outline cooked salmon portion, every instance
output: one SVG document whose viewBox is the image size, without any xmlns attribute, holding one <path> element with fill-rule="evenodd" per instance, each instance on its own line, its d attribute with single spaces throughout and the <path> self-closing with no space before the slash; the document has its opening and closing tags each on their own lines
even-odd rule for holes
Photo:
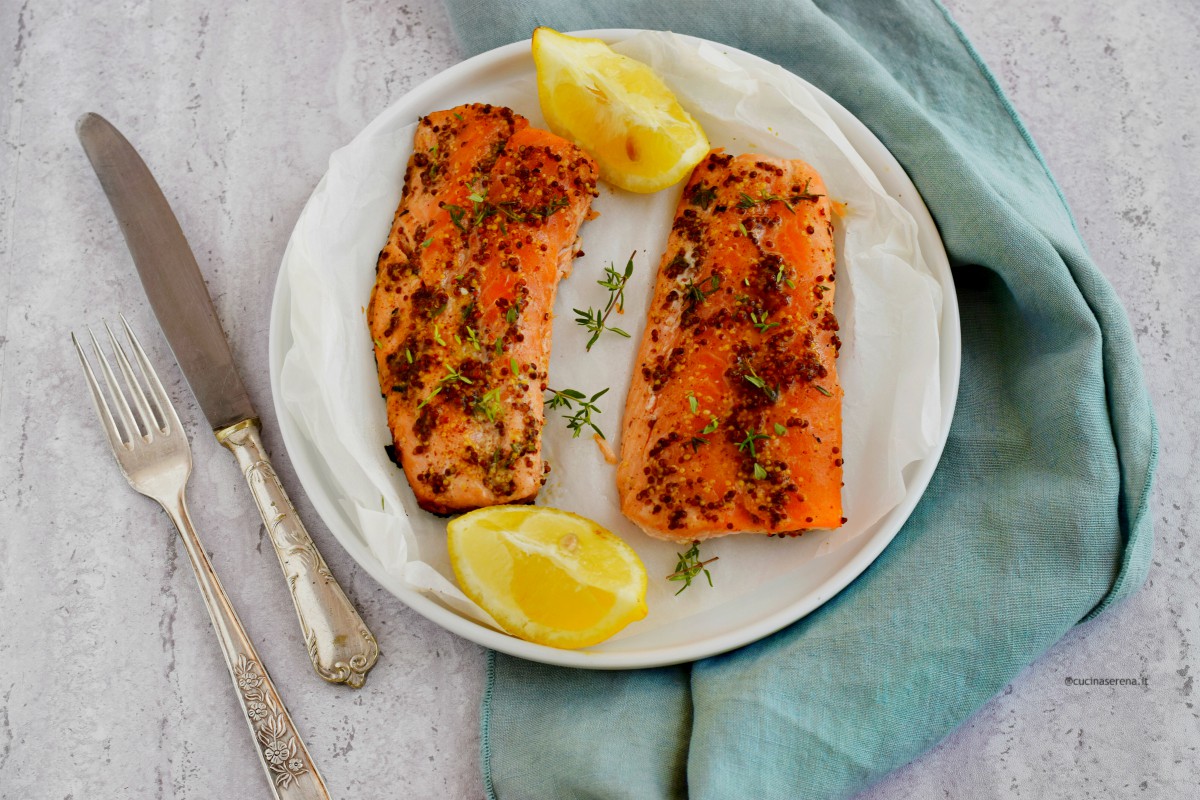
<svg viewBox="0 0 1200 800">
<path fill-rule="evenodd" d="M 544 418 L 542 392 L 549 364 L 552 310 L 557 284 L 578 251 L 577 234 L 596 193 L 597 165 L 575 145 L 550 133 L 530 128 L 526 119 L 505 108 L 476 104 L 430 114 L 419 121 L 402 197 L 387 244 L 379 255 L 376 281 L 367 312 L 395 452 L 421 508 L 443 515 L 489 505 L 531 501 L 545 481 L 540 436 Z"/>
<path fill-rule="evenodd" d="M 618 487 L 623 512 L 651 536 L 686 541 L 738 533 L 792 533 L 814 528 L 836 528 L 842 524 L 841 389 L 837 378 L 838 326 L 833 310 L 835 279 L 831 208 L 821 177 L 803 161 L 712 152 L 696 167 L 682 195 L 659 270 L 625 410 Z"/>
</svg>

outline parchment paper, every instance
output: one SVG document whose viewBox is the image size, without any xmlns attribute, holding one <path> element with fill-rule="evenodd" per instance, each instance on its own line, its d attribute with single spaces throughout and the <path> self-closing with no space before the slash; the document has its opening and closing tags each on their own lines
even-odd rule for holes
<svg viewBox="0 0 1200 800">
<path fill-rule="evenodd" d="M 614 472 L 590 437 L 573 439 L 556 412 L 549 413 L 543 436 L 544 455 L 554 469 L 537 502 L 584 514 L 619 534 L 638 551 L 649 570 L 648 617 L 625 630 L 642 634 L 734 599 L 865 532 L 906 495 L 904 468 L 931 452 L 941 426 L 938 323 L 942 294 L 919 249 L 914 218 L 890 197 L 801 81 L 779 67 L 739 67 L 716 47 L 662 33 L 642 33 L 615 48 L 653 66 L 702 125 L 714 147 L 806 160 L 822 174 L 832 199 L 847 206 L 835 229 L 838 277 L 835 307 L 843 341 L 838 368 L 844 391 L 845 527 L 789 539 L 737 535 L 703 543 L 703 557 L 721 556 L 712 569 L 715 587 L 695 586 L 676 598 L 678 584 L 665 581 L 685 546 L 649 538 L 620 514 Z M 331 157 L 329 168 L 298 221 L 284 259 L 291 290 L 293 347 L 286 355 L 280 383 L 285 404 L 320 452 L 341 492 L 343 509 L 387 570 L 447 606 L 490 625 L 491 619 L 457 590 L 445 547 L 445 521 L 419 510 L 402 472 L 385 456 L 390 441 L 365 316 L 376 261 L 398 203 L 416 119 L 391 109 Z M 622 413 L 652 287 L 682 185 L 647 197 L 602 186 L 593 208 L 601 215 L 581 228 L 584 255 L 558 287 L 549 385 L 592 393 L 608 386 L 597 421 L 618 453 Z M 622 267 L 635 250 L 635 272 L 627 288 L 625 315 L 613 322 L 634 335 L 628 340 L 606 333 L 589 354 L 583 347 L 589 336 L 575 321 L 571 309 L 602 305 L 608 294 L 595 283 L 610 262 Z M 471 99 L 509 106 L 544 128 L 531 77 Z"/>
</svg>

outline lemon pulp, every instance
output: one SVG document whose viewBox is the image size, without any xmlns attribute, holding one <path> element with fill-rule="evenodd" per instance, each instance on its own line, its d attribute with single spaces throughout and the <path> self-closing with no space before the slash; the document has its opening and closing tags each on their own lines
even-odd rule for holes
<svg viewBox="0 0 1200 800">
<path fill-rule="evenodd" d="M 487 611 L 507 632 L 524 639 L 561 648 L 582 648 L 606 639 L 646 614 L 645 593 L 647 581 L 645 569 L 636 553 L 616 535 L 584 517 L 553 508 L 526 506 L 494 506 L 466 513 L 448 523 L 448 543 L 452 567 L 465 594 Z"/>
<path fill-rule="evenodd" d="M 700 126 L 680 105 L 673 93 L 647 65 L 613 51 L 602 40 L 571 37 L 541 26 L 533 33 L 532 50 L 537 72 L 538 93 L 542 111 L 552 131 L 574 141 L 596 159 L 603 178 L 614 185 L 635 192 L 650 193 L 672 185 L 687 176 L 709 150 L 709 142 Z"/>
</svg>

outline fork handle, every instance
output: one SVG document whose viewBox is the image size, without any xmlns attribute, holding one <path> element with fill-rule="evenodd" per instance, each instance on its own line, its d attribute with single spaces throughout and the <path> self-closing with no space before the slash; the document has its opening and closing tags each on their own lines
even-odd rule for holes
<svg viewBox="0 0 1200 800">
<path fill-rule="evenodd" d="M 286 708 L 227 596 L 194 530 L 182 492 L 175 501 L 160 502 L 179 530 L 221 647 L 239 701 L 275 798 L 279 800 L 331 800 L 327 789 Z"/>
<path fill-rule="evenodd" d="M 296 513 L 267 456 L 259 435 L 259 422 L 255 419 L 248 419 L 216 432 L 217 439 L 235 455 L 249 486 L 284 573 L 314 669 L 320 677 L 332 683 L 344 683 L 353 688 L 360 688 L 380 655 L 377 642 L 331 572 Z"/>
</svg>

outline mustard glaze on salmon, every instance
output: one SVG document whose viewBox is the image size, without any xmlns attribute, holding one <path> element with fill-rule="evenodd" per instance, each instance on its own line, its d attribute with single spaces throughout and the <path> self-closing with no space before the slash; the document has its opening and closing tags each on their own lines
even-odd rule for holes
<svg viewBox="0 0 1200 800">
<path fill-rule="evenodd" d="M 622 511 L 651 536 L 686 541 L 738 533 L 789 533 L 815 528 L 836 528 L 842 524 L 841 389 L 837 378 L 838 324 L 834 315 L 835 267 L 831 206 L 821 177 L 803 161 L 713 152 L 696 167 L 682 194 L 657 278 L 625 411 L 618 482 Z"/>
<path fill-rule="evenodd" d="M 378 372 L 397 458 L 421 507 L 439 515 L 496 504 L 532 501 L 545 481 L 545 468 L 541 457 L 542 395 L 549 362 L 552 310 L 557 284 L 578 251 L 577 234 L 596 193 L 597 166 L 580 148 L 550 133 L 529 127 L 527 120 L 506 108 L 474 103 L 430 114 L 419 121 L 399 207 L 388 240 L 378 259 L 376 281 L 367 310 Z"/>
</svg>

